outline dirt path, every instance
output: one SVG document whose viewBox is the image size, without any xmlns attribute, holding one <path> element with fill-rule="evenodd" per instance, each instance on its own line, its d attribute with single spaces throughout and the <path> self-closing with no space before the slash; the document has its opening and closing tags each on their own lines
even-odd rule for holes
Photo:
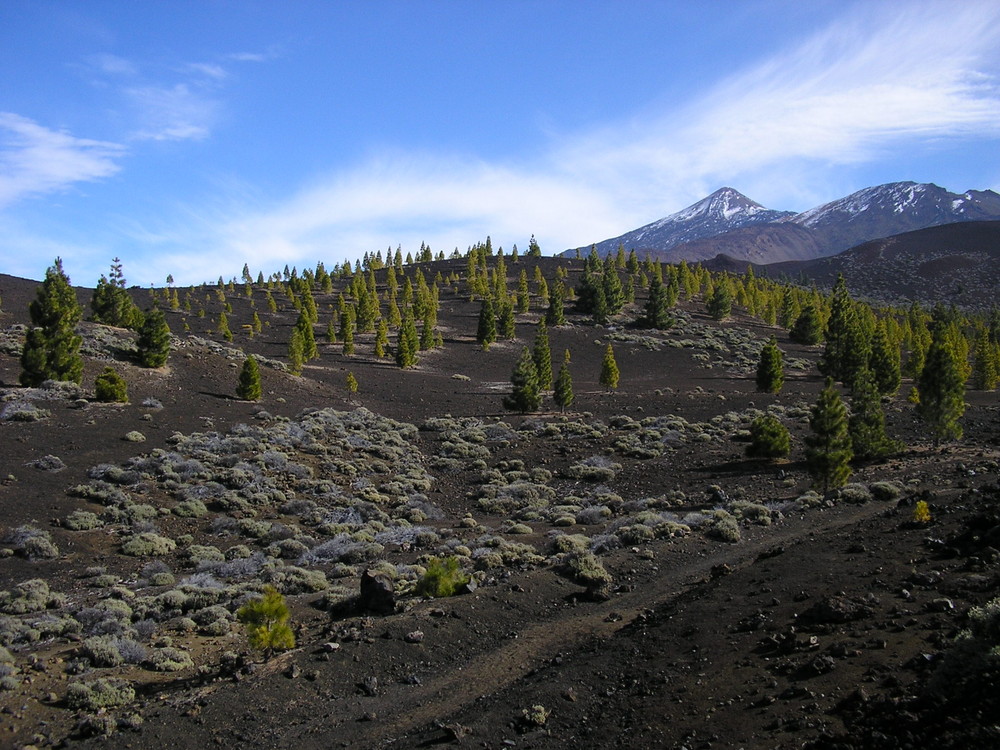
<svg viewBox="0 0 1000 750">
<path fill-rule="evenodd" d="M 470 707 L 477 699 L 506 689 L 558 654 L 569 660 L 588 643 L 609 638 L 642 613 L 666 605 L 711 576 L 713 567 L 724 564 L 734 568 L 752 565 L 762 552 L 808 539 L 815 544 L 816 539 L 860 523 L 884 511 L 886 505 L 872 502 L 864 505 L 839 507 L 790 519 L 777 526 L 757 530 L 737 546 L 714 546 L 713 552 L 692 558 L 689 552 L 668 556 L 677 565 L 661 566 L 660 576 L 607 602 L 563 611 L 554 621 L 532 623 L 519 632 L 518 637 L 483 652 L 465 664 L 402 694 L 394 694 L 391 705 L 381 704 L 378 721 L 343 724 L 334 729 L 336 738 L 352 747 L 407 746 L 403 738 Z M 327 747 L 333 733 L 324 729 L 322 717 L 298 726 L 281 741 L 300 748 Z M 534 572 L 530 578 L 552 575 L 550 570 Z"/>
</svg>

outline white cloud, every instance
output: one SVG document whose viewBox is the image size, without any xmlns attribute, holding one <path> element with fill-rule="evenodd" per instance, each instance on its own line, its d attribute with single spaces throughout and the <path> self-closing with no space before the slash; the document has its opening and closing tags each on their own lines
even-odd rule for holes
<svg viewBox="0 0 1000 750">
<path fill-rule="evenodd" d="M 127 88 L 125 92 L 136 111 L 141 124 L 132 137 L 137 140 L 200 140 L 209 136 L 217 114 L 218 102 L 186 84 L 180 83 L 171 87 L 151 86 Z"/>
<path fill-rule="evenodd" d="M 186 66 L 186 70 L 212 79 L 219 80 L 225 79 L 229 73 L 220 65 L 212 63 L 190 63 Z"/>
<path fill-rule="evenodd" d="M 25 196 L 61 191 L 76 183 L 98 180 L 115 174 L 120 168 L 118 161 L 125 153 L 124 147 L 117 143 L 79 138 L 63 131 L 52 130 L 18 114 L 0 112 L 0 209 Z"/>
<path fill-rule="evenodd" d="M 103 74 L 118 76 L 135 76 L 138 72 L 136 66 L 130 60 L 111 54 L 102 54 L 91 57 L 89 60 L 92 65 Z"/>
<path fill-rule="evenodd" d="M 233 53 L 226 55 L 226 58 L 232 60 L 239 62 L 264 62 L 274 58 L 276 56 L 276 52 L 260 53 L 240 52 L 242 53 Z"/>
</svg>

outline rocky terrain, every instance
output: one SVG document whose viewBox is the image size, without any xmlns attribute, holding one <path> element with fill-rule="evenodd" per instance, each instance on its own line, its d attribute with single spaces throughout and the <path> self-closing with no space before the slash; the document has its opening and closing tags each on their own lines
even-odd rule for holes
<svg viewBox="0 0 1000 750">
<path fill-rule="evenodd" d="M 937 447 L 926 437 L 903 388 L 885 404 L 889 432 L 907 447 L 878 463 L 856 465 L 849 485 L 824 497 L 812 490 L 802 458 L 809 411 L 822 384 L 815 365 L 820 349 L 791 343 L 785 332 L 736 310 L 728 321 L 711 320 L 700 297 L 682 301 L 669 331 L 636 328 L 645 292 L 607 327 L 575 314 L 549 333 L 555 367 L 569 348 L 576 400 L 564 414 L 547 399 L 536 414 L 511 413 L 501 407 L 520 348 L 531 343 L 545 303 L 536 296 L 517 318 L 516 338 L 484 349 L 475 341 L 479 307 L 460 280 L 464 259 L 406 266 L 407 275 L 442 276 L 438 327 L 444 346 L 421 353 L 418 366 L 407 371 L 373 355 L 373 334 L 358 334 L 352 356 L 321 337 L 345 282 L 317 293 L 319 355 L 296 377 L 284 366 L 297 311 L 277 288 L 272 313 L 260 285 L 178 290 L 186 304 L 166 314 L 175 339 L 167 366 L 149 370 L 133 364 L 134 333 L 84 322 L 84 385 L 18 386 L 18 354 L 36 283 L 0 276 L 0 508 L 0 735 L 8 746 L 398 748 L 457 744 L 470 747 L 887 748 L 999 746 L 995 612 L 980 609 L 996 598 L 1000 566 L 1000 410 L 995 392 L 968 391 L 963 440 Z M 297 645 L 269 657 L 251 649 L 234 613 L 267 583 L 287 598 Z M 776 415 L 793 433 L 793 455 L 780 463 L 745 458 L 749 423 L 762 412 Z M 456 559 L 469 580 L 454 597 L 426 598 L 416 592 L 431 557 Z M 786 382 L 779 395 L 755 392 L 754 371 L 762 344 L 774 334 L 785 354 Z M 583 263 L 561 257 L 508 262 L 512 287 L 522 267 L 553 282 L 561 265 L 575 284 Z M 234 398 L 239 367 L 249 353 L 260 356 L 264 394 L 258 403 Z M 110 363 L 128 382 L 129 404 L 95 403 L 93 380 Z M 612 343 L 622 379 L 613 393 L 598 383 L 603 353 Z M 226 304 L 232 342 L 214 324 Z M 928 502 L 931 520 L 915 520 L 915 504 Z M 253 312 L 264 321 L 261 333 L 249 335 Z M 149 291 L 134 289 L 135 302 L 149 305 Z"/>
</svg>

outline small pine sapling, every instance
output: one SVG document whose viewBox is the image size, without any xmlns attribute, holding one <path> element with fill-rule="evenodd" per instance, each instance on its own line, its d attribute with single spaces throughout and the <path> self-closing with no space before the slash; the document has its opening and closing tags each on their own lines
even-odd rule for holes
<svg viewBox="0 0 1000 750">
<path fill-rule="evenodd" d="M 564 353 L 563 362 L 558 373 L 554 386 L 553 398 L 562 413 L 573 404 L 574 398 L 572 378 L 569 370 L 570 356 L 570 352 L 567 348 Z"/>
<path fill-rule="evenodd" d="M 607 388 L 610 393 L 618 388 L 620 377 L 620 372 L 616 362 L 612 345 L 609 343 L 606 348 L 603 360 L 599 379 L 599 383 Z"/>
<path fill-rule="evenodd" d="M 748 457 L 774 459 L 783 458 L 789 455 L 791 448 L 790 436 L 787 428 L 773 415 L 764 415 L 753 420 L 750 427 L 750 443 L 746 450 Z"/>
<path fill-rule="evenodd" d="M 237 620 L 245 626 L 250 647 L 264 652 L 266 659 L 275 651 L 287 650 L 295 647 L 294 634 L 289 624 L 290 612 L 283 596 L 272 586 L 266 586 L 261 598 L 250 601 L 237 611 Z"/>
</svg>

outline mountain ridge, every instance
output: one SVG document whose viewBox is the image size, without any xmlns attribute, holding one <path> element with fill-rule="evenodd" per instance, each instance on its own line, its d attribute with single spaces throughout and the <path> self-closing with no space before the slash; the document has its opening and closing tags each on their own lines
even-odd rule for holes
<svg viewBox="0 0 1000 750">
<path fill-rule="evenodd" d="M 594 244 L 601 256 L 616 251 L 620 245 L 663 262 L 700 261 L 712 259 L 721 253 L 737 259 L 762 264 L 796 260 L 806 260 L 833 255 L 867 241 L 944 224 L 969 221 L 1000 220 L 1000 195 L 990 190 L 968 190 L 963 193 L 953 193 L 935 184 L 904 181 L 869 187 L 799 213 L 768 209 L 731 188 L 723 188 L 682 210 L 625 234 Z M 562 254 L 576 254 L 576 248 Z"/>
</svg>

